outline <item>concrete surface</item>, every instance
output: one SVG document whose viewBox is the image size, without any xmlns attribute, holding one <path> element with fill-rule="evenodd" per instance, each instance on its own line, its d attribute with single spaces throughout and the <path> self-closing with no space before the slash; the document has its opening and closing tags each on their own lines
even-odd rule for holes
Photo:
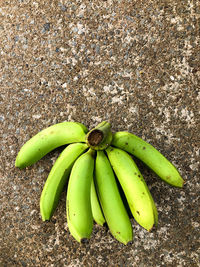
<svg viewBox="0 0 200 267">
<path fill-rule="evenodd" d="M 135 266 L 139 267 L 148 266 L 199 266 L 199 203 L 199 108 L 200 94 L 199 77 L 200 73 L 199 26 L 200 2 L 196 0 L 152 0 L 124 1 L 120 0 L 96 1 L 63 0 L 57 1 L 8 0 L 0 2 L 0 135 L 1 139 L 0 176 L 0 229 L 0 266 Z M 176 165 L 186 182 L 183 189 L 173 188 L 163 183 L 150 171 L 139 162 L 140 168 L 148 184 L 157 206 L 159 214 L 159 224 L 157 229 L 149 234 L 133 221 L 134 241 L 132 245 L 125 246 L 114 240 L 106 229 L 95 225 L 89 244 L 81 245 L 74 240 L 68 231 L 65 213 L 65 194 L 63 193 L 59 206 L 50 222 L 43 223 L 39 213 L 39 200 L 43 185 L 53 163 L 61 150 L 56 150 L 32 166 L 24 170 L 14 168 L 15 158 L 22 144 L 39 131 L 50 125 L 64 120 L 71 121 L 79 121 L 91 128 L 102 120 L 111 121 L 113 131 L 127 130 L 136 134 L 152 144 Z"/>
</svg>

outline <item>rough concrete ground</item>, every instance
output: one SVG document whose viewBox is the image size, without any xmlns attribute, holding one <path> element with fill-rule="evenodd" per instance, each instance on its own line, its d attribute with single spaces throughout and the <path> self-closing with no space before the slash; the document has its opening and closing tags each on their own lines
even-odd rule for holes
<svg viewBox="0 0 200 267">
<path fill-rule="evenodd" d="M 0 266 L 132 266 L 137 267 L 158 266 L 199 266 L 199 224 L 199 139 L 200 64 L 199 27 L 200 2 L 196 0 L 138 0 L 78 1 L 9 0 L 0 2 L 0 135 L 1 139 L 0 160 L 0 221 Z M 183 189 L 172 188 L 162 182 L 142 164 L 138 163 L 157 205 L 159 214 L 159 222 L 157 230 L 149 233 L 144 230 L 133 221 L 134 241 L 132 245 L 125 246 L 114 240 L 106 229 L 95 225 L 89 244 L 81 245 L 74 240 L 68 231 L 65 213 L 65 194 L 63 193 L 59 206 L 50 222 L 43 223 L 39 213 L 39 199 L 44 183 L 53 163 L 61 150 L 56 150 L 32 166 L 24 170 L 14 168 L 15 158 L 22 144 L 39 131 L 53 124 L 64 120 L 71 121 L 79 121 L 91 128 L 102 120 L 111 121 L 113 131 L 127 130 L 136 134 L 152 144 L 174 163 L 186 181 Z"/>
</svg>

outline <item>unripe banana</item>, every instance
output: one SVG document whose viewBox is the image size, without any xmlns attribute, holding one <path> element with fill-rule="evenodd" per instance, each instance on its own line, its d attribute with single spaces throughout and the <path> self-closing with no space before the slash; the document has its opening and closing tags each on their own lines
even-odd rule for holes
<svg viewBox="0 0 200 267">
<path fill-rule="evenodd" d="M 103 212 L 107 223 L 110 230 L 112 234 L 116 239 L 124 244 L 126 244 L 131 241 L 132 241 L 133 237 L 132 226 L 125 208 L 120 195 L 114 175 L 113 171 L 108 159 L 103 151 L 97 151 L 96 163 L 95 168 L 95 181 L 97 185 L 97 191 Z"/>
<path fill-rule="evenodd" d="M 158 175 L 162 180 L 171 185 L 177 187 L 182 187 L 184 183 L 184 181 L 180 175 L 178 171 L 172 163 L 168 160 L 156 149 L 153 146 L 137 136 L 128 132 L 118 132 L 113 135 L 112 145 L 116 147 L 120 148 L 126 151 L 135 156 L 142 161 Z"/>
<path fill-rule="evenodd" d="M 78 142 L 85 142 L 85 137 L 88 130 L 83 124 L 75 122 L 63 122 L 51 126 L 43 130 L 34 136 L 23 145 L 17 156 L 15 164 L 16 167 L 23 168 L 31 165 L 39 160 L 49 152 L 58 147 L 64 145 L 71 143 Z"/>
<path fill-rule="evenodd" d="M 43 189 L 40 200 L 40 211 L 42 218 L 43 221 L 48 220 L 50 219 L 52 215 L 58 204 L 61 192 L 62 192 L 65 185 L 69 176 L 71 169 L 75 161 L 88 147 L 86 144 L 80 143 L 74 143 L 76 144 L 71 144 L 66 147 L 60 155 L 53 166 L 49 174 Z"/>
<path fill-rule="evenodd" d="M 157 222 L 157 213 L 155 205 L 153 199 L 143 178 L 138 168 L 133 160 L 130 155 L 126 152 L 120 149 L 115 148 L 110 146 L 106 151 L 108 155 L 110 161 L 116 175 L 122 187 L 126 197 L 133 216 L 138 223 L 143 227 L 149 231 Z"/>
<path fill-rule="evenodd" d="M 90 238 L 92 232 L 93 224 L 93 220 L 91 206 L 91 183 L 93 178 L 94 158 L 94 151 L 90 149 L 89 151 L 81 155 L 75 162 L 72 169 L 69 180 L 67 192 L 66 211 L 67 209 L 67 220 L 69 229 L 73 237 L 79 242 L 84 242 Z"/>
<path fill-rule="evenodd" d="M 95 185 L 94 183 L 94 179 L 92 179 L 91 188 L 91 205 L 93 218 L 96 223 L 102 226 L 105 222 L 105 221 L 100 204 L 98 198 L 96 191 Z"/>
</svg>

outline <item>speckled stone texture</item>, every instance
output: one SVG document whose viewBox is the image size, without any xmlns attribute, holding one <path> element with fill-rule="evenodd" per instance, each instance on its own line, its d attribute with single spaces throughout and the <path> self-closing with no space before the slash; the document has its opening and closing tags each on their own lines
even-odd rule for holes
<svg viewBox="0 0 200 267">
<path fill-rule="evenodd" d="M 0 135 L 1 139 L 0 160 L 0 267 L 29 266 L 71 266 L 132 266 L 136 267 L 161 266 L 199 266 L 199 205 L 199 161 L 200 132 L 199 115 L 200 87 L 199 79 L 200 71 L 199 21 L 200 15 L 200 2 L 196 0 L 144 0 L 116 1 L 46 0 L 9 0 L 0 2 Z M 42 222 L 39 211 L 39 200 L 44 183 L 51 168 L 61 149 L 54 151 L 32 166 L 23 170 L 14 168 L 15 158 L 22 144 L 39 131 L 53 124 L 64 121 L 79 121 L 91 128 L 102 120 L 111 121 L 113 131 L 127 130 L 136 134 L 152 144 L 174 163 L 186 181 L 183 189 L 173 188 L 163 183 L 146 167 L 137 161 L 158 207 L 159 217 L 158 229 L 150 233 L 144 230 L 132 219 L 134 241 L 132 245 L 125 246 L 114 240 L 107 229 L 95 225 L 89 244 L 80 245 L 69 233 L 65 213 L 65 191 L 53 218 L 48 222 Z"/>
</svg>

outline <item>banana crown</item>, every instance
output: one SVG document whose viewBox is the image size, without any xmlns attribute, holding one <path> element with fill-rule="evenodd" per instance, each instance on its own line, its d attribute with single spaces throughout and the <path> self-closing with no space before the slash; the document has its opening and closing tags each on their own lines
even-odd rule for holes
<svg viewBox="0 0 200 267">
<path fill-rule="evenodd" d="M 73 237 L 79 242 L 86 242 L 92 234 L 93 220 L 102 227 L 106 222 L 112 235 L 120 242 L 124 244 L 129 244 L 133 238 L 131 222 L 129 216 L 133 216 L 137 223 L 149 231 L 158 224 L 158 215 L 155 203 L 148 187 L 134 160 L 131 155 L 136 157 L 147 165 L 158 177 L 171 186 L 179 187 L 183 187 L 184 181 L 175 166 L 153 146 L 134 134 L 127 132 L 120 132 L 112 133 L 110 123 L 106 121 L 100 122 L 96 127 L 89 131 L 86 126 L 78 122 L 66 122 L 66 121 L 51 126 L 41 131 L 25 143 L 20 150 L 16 158 L 15 167 L 24 168 L 35 163 L 51 151 L 60 146 L 65 146 L 63 151 L 54 163 L 45 183 L 40 199 L 40 212 L 43 221 L 51 219 L 57 206 L 62 193 L 65 187 L 67 187 L 66 207 L 67 219 L 69 230 Z"/>
<path fill-rule="evenodd" d="M 103 121 L 102 123 L 98 124 L 95 128 L 88 132 L 88 133 L 86 136 L 86 142 L 88 145 L 90 147 L 95 150 L 105 150 L 111 143 L 112 139 L 111 126 L 109 122 Z"/>
</svg>

